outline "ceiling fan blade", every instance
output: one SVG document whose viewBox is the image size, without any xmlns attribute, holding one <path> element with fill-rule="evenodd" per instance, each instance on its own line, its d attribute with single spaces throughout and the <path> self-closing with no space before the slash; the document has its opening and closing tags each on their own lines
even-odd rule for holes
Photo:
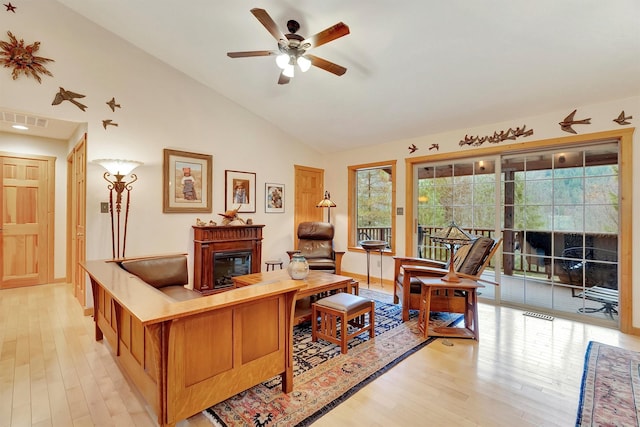
<svg viewBox="0 0 640 427">
<path fill-rule="evenodd" d="M 334 74 L 340 76 L 346 73 L 347 69 L 339 65 L 313 55 L 308 54 L 304 56 L 310 60 L 312 65 Z"/>
<path fill-rule="evenodd" d="M 278 82 L 278 84 L 282 85 L 283 84 L 287 84 L 290 82 L 290 78 L 284 75 L 284 69 L 280 74 Z"/>
<path fill-rule="evenodd" d="M 308 38 L 301 42 L 301 45 L 308 49 L 317 47 L 327 43 L 350 33 L 349 27 L 345 23 L 340 22 Z M 309 44 L 309 47 L 306 47 L 306 44 Z"/>
<path fill-rule="evenodd" d="M 228 52 L 227 55 L 228 56 L 232 58 L 248 57 L 263 56 L 267 56 L 274 55 L 277 53 L 273 51 L 266 51 L 262 50 L 264 51 L 254 51 L 232 52 Z"/>
<path fill-rule="evenodd" d="M 258 8 L 254 8 L 250 11 L 278 42 L 286 42 L 287 39 L 280 29 L 279 30 L 277 25 L 266 11 L 266 10 Z"/>
</svg>

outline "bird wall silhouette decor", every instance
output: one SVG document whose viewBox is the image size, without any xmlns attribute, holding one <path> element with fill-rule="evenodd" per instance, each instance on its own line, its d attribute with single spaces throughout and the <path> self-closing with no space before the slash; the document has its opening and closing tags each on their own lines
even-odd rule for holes
<svg viewBox="0 0 640 427">
<path fill-rule="evenodd" d="M 479 136 L 472 136 L 466 135 L 463 139 L 459 141 L 459 146 L 468 145 L 477 146 L 481 145 L 485 142 L 494 143 L 498 143 L 507 140 L 514 140 L 519 137 L 525 137 L 533 135 L 533 129 L 526 129 L 526 124 L 521 127 L 517 127 L 516 129 L 509 128 L 508 130 L 494 131 L 494 134 L 481 137 Z"/>
<path fill-rule="evenodd" d="M 65 101 L 68 101 L 75 105 L 83 111 L 86 111 L 87 106 L 75 100 L 75 98 L 84 98 L 86 95 L 79 94 L 74 92 L 68 91 L 61 87 L 60 87 L 58 92 L 55 96 L 52 105 L 58 105 Z"/>
<path fill-rule="evenodd" d="M 418 148 L 415 144 L 411 144 L 408 148 L 409 149 L 409 153 L 411 154 L 418 150 Z"/>
<path fill-rule="evenodd" d="M 632 116 L 625 116 L 625 113 L 623 109 L 622 111 L 617 118 L 613 119 L 613 121 L 618 123 L 620 125 L 626 125 L 631 124 L 631 122 L 627 121 L 633 118 Z"/>
<path fill-rule="evenodd" d="M 111 97 L 113 98 L 109 101 L 105 103 L 111 108 L 112 112 L 115 112 L 115 108 L 121 108 L 121 105 L 117 103 L 116 102 L 114 97 Z"/>
<path fill-rule="evenodd" d="M 560 127 L 561 125 L 561 130 L 571 133 L 576 134 L 578 133 L 572 128 L 572 125 L 579 124 L 590 124 L 591 118 L 583 119 L 579 120 L 575 120 L 574 117 L 578 109 L 576 109 L 567 116 L 563 121 L 559 122 Z"/>
</svg>

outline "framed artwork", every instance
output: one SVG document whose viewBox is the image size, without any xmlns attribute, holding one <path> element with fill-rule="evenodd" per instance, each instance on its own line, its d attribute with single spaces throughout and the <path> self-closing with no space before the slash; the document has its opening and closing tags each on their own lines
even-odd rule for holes
<svg viewBox="0 0 640 427">
<path fill-rule="evenodd" d="M 208 155 L 174 150 L 164 149 L 163 174 L 163 213 L 194 213 L 199 212 L 212 213 L 211 193 L 212 185 L 212 156 Z"/>
<path fill-rule="evenodd" d="M 237 209 L 240 212 L 256 212 L 256 193 L 255 186 L 256 174 L 251 172 L 246 172 L 227 170 L 225 172 L 225 210 Z"/>
<path fill-rule="evenodd" d="M 284 213 L 285 211 L 284 205 L 285 199 L 284 184 L 269 183 L 265 183 L 265 213 Z"/>
</svg>

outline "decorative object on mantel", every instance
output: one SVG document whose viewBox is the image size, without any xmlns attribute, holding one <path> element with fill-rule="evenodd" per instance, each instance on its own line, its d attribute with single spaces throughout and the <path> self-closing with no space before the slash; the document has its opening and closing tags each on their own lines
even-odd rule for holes
<svg viewBox="0 0 640 427">
<path fill-rule="evenodd" d="M 229 225 L 233 226 L 238 225 L 245 225 L 245 220 L 244 220 L 238 216 L 238 208 L 230 210 L 228 210 L 224 213 L 219 215 L 223 217 L 221 225 Z"/>
<path fill-rule="evenodd" d="M 439 151 L 439 144 L 435 143 L 434 143 L 429 147 L 429 151 L 433 149 L 436 149 L 434 150 Z"/>
<path fill-rule="evenodd" d="M 104 129 L 107 129 L 107 126 L 118 126 L 118 123 L 113 122 L 113 120 L 109 119 L 105 119 L 107 120 L 102 120 L 102 122 Z"/>
<path fill-rule="evenodd" d="M 8 30 L 9 42 L 4 41 L 0 41 L 0 63 L 6 68 L 13 68 L 12 75 L 13 81 L 18 78 L 20 73 L 24 73 L 27 77 L 31 76 L 41 83 L 41 79 L 40 74 L 44 74 L 52 77 L 54 75 L 43 66 L 47 62 L 55 62 L 51 59 L 37 56 L 34 55 L 39 49 L 41 43 L 37 41 L 30 45 L 25 46 L 23 38 L 19 40 Z"/>
<path fill-rule="evenodd" d="M 103 167 L 107 171 L 103 174 L 103 178 L 109 183 L 108 187 L 109 193 L 109 209 L 111 217 L 112 251 L 113 259 L 119 259 L 125 257 L 128 220 L 130 201 L 130 192 L 132 189 L 132 184 L 137 181 L 137 176 L 131 173 L 135 168 L 143 164 L 142 162 L 129 160 L 113 159 L 99 159 L 92 161 Z M 121 224 L 122 200 L 122 194 L 126 189 L 127 197 L 124 213 L 124 222 Z M 130 174 L 131 180 L 126 183 L 123 179 Z M 113 196 L 114 190 L 116 193 L 115 210 L 114 205 Z M 115 180 L 110 180 L 109 176 L 115 177 Z"/>
<path fill-rule="evenodd" d="M 612 120 L 620 125 L 626 125 L 631 124 L 628 120 L 632 119 L 634 117 L 632 116 L 625 116 L 625 113 L 623 109 L 619 116 L 615 119 Z"/>
<path fill-rule="evenodd" d="M 121 108 L 121 105 L 117 103 L 116 102 L 114 97 L 111 97 L 113 98 L 109 101 L 105 103 L 111 108 L 112 112 L 115 112 L 115 108 Z"/>
<path fill-rule="evenodd" d="M 510 127 L 507 131 L 501 130 L 500 132 L 494 131 L 494 135 L 481 137 L 479 136 L 472 137 L 474 136 L 465 135 L 464 139 L 459 142 L 460 146 L 466 145 L 479 146 L 485 142 L 494 143 L 499 143 L 506 140 L 514 140 L 519 137 L 525 137 L 533 135 L 533 129 L 527 129 L 525 124 L 522 128 L 518 127 L 515 130 Z"/>
<path fill-rule="evenodd" d="M 15 13 L 16 7 L 17 6 L 13 6 L 10 2 L 8 4 L 4 4 L 5 8 L 6 6 L 6 11 L 9 11 Z"/>
<path fill-rule="evenodd" d="M 575 113 L 578 111 L 576 109 L 571 113 L 561 122 L 558 123 L 561 127 L 561 131 L 562 130 L 569 133 L 578 134 L 572 127 L 572 125 L 577 124 L 590 124 L 591 118 L 584 119 L 578 120 L 574 120 Z"/>
<path fill-rule="evenodd" d="M 208 222 L 203 221 L 199 218 L 196 218 L 196 226 L 204 227 L 205 226 L 217 226 L 217 224 L 215 221 L 211 220 L 207 223 Z"/>
<path fill-rule="evenodd" d="M 72 103 L 82 110 L 82 111 L 86 111 L 87 106 L 75 100 L 75 98 L 84 98 L 86 95 L 79 94 L 74 92 L 68 91 L 61 87 L 59 87 L 59 92 L 55 96 L 52 105 L 59 105 L 64 101 L 68 101 Z"/>
<path fill-rule="evenodd" d="M 409 153 L 411 154 L 418 150 L 418 148 L 415 144 L 411 144 L 408 148 L 409 149 Z"/>
</svg>

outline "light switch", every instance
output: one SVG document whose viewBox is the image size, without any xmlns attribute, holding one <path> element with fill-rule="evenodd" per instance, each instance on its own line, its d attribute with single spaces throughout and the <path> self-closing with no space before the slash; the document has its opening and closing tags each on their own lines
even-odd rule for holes
<svg viewBox="0 0 640 427">
<path fill-rule="evenodd" d="M 107 202 L 101 202 L 100 205 L 100 212 L 103 213 L 109 213 L 109 207 Z"/>
</svg>

